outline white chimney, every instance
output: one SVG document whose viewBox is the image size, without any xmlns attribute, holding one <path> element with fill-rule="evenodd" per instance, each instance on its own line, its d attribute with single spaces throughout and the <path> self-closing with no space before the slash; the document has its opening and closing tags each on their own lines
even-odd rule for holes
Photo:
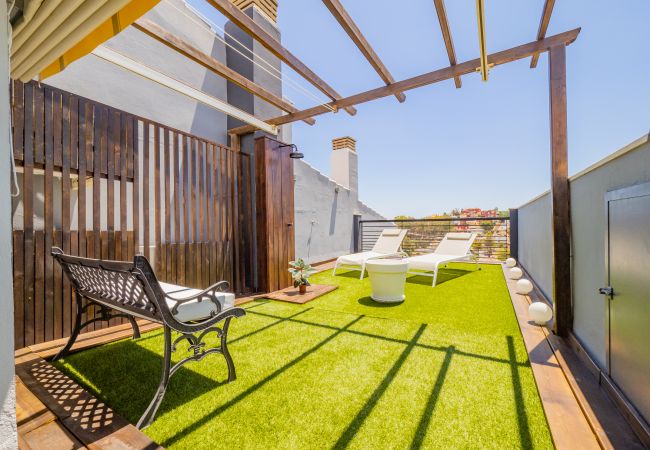
<svg viewBox="0 0 650 450">
<path fill-rule="evenodd" d="M 358 163 L 356 149 L 356 141 L 350 136 L 332 139 L 333 149 L 331 156 L 331 178 L 339 184 L 355 193 L 358 193 Z"/>
</svg>

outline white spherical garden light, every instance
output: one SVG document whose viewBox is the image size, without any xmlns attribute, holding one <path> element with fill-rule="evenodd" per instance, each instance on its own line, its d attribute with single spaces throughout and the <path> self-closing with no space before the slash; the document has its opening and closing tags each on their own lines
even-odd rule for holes
<svg viewBox="0 0 650 450">
<path fill-rule="evenodd" d="M 512 267 L 514 268 L 509 269 L 508 274 L 509 272 L 509 278 L 514 280 L 518 280 L 519 279 L 523 276 L 523 272 L 520 268 L 516 267 Z"/>
<path fill-rule="evenodd" d="M 526 295 L 530 293 L 533 289 L 533 285 L 531 281 L 527 279 L 519 279 L 516 283 L 516 292 L 519 294 Z"/>
<path fill-rule="evenodd" d="M 543 302 L 535 302 L 530 305 L 528 310 L 529 316 L 535 323 L 539 325 L 543 325 L 553 318 L 553 312 L 550 306 Z"/>
<path fill-rule="evenodd" d="M 510 257 L 506 259 L 505 263 L 506 267 L 511 268 L 515 267 L 517 263 L 515 259 L 511 257 Z"/>
</svg>

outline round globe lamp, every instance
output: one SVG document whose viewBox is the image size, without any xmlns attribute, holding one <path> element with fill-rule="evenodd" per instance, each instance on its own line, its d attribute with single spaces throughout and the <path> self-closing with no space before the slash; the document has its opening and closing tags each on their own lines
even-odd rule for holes
<svg viewBox="0 0 650 450">
<path fill-rule="evenodd" d="M 527 279 L 519 279 L 516 283 L 516 291 L 518 294 L 525 295 L 529 294 L 533 289 L 533 285 L 531 281 Z"/>
<path fill-rule="evenodd" d="M 514 258 L 510 257 L 506 259 L 505 263 L 507 268 L 512 268 L 516 266 L 516 261 Z"/>
<path fill-rule="evenodd" d="M 518 280 L 519 279 L 523 276 L 523 272 L 520 268 L 516 267 L 512 267 L 514 268 L 509 269 L 508 274 L 509 272 L 509 278 L 514 280 Z"/>
<path fill-rule="evenodd" d="M 548 304 L 541 302 L 534 302 L 529 306 L 528 310 L 530 319 L 539 325 L 545 325 L 553 316 L 553 312 L 551 308 Z"/>
</svg>

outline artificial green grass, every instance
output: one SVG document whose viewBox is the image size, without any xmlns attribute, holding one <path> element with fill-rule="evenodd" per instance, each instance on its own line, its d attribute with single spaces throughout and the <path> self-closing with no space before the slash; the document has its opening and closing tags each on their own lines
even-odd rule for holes
<svg viewBox="0 0 650 450">
<path fill-rule="evenodd" d="M 227 368 L 219 354 L 185 366 L 175 374 L 154 423 L 144 432 L 163 446 L 175 448 L 300 449 L 329 448 L 553 448 L 552 441 L 502 274 L 499 266 L 484 265 L 478 272 L 473 265 L 455 264 L 441 271 L 438 287 L 430 288 L 430 278 L 416 277 L 407 282 L 406 302 L 391 307 L 369 301 L 369 280 L 358 281 L 358 271 L 331 277 L 331 270 L 313 276 L 313 283 L 337 283 L 340 288 L 304 306 L 263 300 L 246 305 L 248 316 L 231 323 L 229 348 L 237 366 L 238 380 L 226 385 Z M 146 407 L 157 387 L 162 357 L 162 332 L 154 331 L 137 341 L 124 340 L 72 355 L 56 364 L 129 420 L 135 423 Z"/>
</svg>

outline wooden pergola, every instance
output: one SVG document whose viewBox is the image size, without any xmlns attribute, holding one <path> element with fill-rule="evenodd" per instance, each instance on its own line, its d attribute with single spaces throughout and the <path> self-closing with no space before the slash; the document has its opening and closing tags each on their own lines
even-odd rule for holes
<svg viewBox="0 0 650 450">
<path fill-rule="evenodd" d="M 339 0 L 322 0 L 325 5 L 384 82 L 384 86 L 346 97 L 339 94 L 251 18 L 228 0 L 206 0 L 212 6 L 315 87 L 332 100 L 328 103 L 300 110 L 207 55 L 177 36 L 146 20 L 138 20 L 133 26 L 208 69 L 283 110 L 286 114 L 263 119 L 268 124 L 277 126 L 298 121 L 314 124 L 314 116 L 343 109 L 352 115 L 356 114 L 355 105 L 394 95 L 400 102 L 404 102 L 406 91 L 454 78 L 456 88 L 462 87 L 461 76 L 479 71 L 485 81 L 491 67 L 531 57 L 531 68 L 536 68 L 540 53 L 549 52 L 549 86 L 550 108 L 552 215 L 553 245 L 553 296 L 556 310 L 555 330 L 558 335 L 566 336 L 572 325 L 571 269 L 570 258 L 570 203 L 568 174 L 567 109 L 566 86 L 566 47 L 578 38 L 579 28 L 548 37 L 546 35 L 555 1 L 546 0 L 535 41 L 487 55 L 485 51 L 485 32 L 483 12 L 483 0 L 477 0 L 477 19 L 479 31 L 480 58 L 457 63 L 452 36 L 443 0 L 433 0 L 450 65 L 444 68 L 399 81 L 395 80 Z M 254 125 L 246 125 L 229 130 L 233 146 L 237 146 L 241 135 L 257 131 Z"/>
<path fill-rule="evenodd" d="M 549 76 L 553 253 L 553 294 L 556 312 L 555 327 L 557 334 L 566 336 L 572 325 L 571 271 L 570 256 L 570 204 L 567 155 L 566 47 L 576 39 L 580 32 L 579 28 L 547 37 L 547 31 L 555 1 L 545 0 L 536 40 L 509 49 L 490 54 L 486 54 L 483 0 L 476 0 L 480 58 L 458 63 L 443 0 L 433 0 L 450 66 L 402 80 L 396 81 L 339 0 L 321 0 L 384 82 L 382 86 L 349 96 L 343 97 L 230 0 L 206 0 L 209 4 L 330 99 L 327 103 L 300 110 L 285 100 L 218 61 L 183 39 L 160 26 L 144 19 L 137 20 L 132 26 L 198 64 L 280 109 L 285 113 L 271 118 L 258 118 L 273 128 L 297 121 L 303 121 L 311 125 L 315 123 L 315 116 L 343 109 L 351 115 L 356 114 L 356 105 L 393 95 L 402 103 L 407 99 L 404 92 L 453 78 L 456 88 L 462 88 L 461 76 L 480 72 L 483 80 L 487 81 L 490 68 L 531 57 L 530 68 L 536 68 L 540 54 L 547 52 L 549 56 Z M 242 135 L 256 132 L 260 127 L 249 124 L 229 129 L 232 147 L 237 148 Z"/>
</svg>

